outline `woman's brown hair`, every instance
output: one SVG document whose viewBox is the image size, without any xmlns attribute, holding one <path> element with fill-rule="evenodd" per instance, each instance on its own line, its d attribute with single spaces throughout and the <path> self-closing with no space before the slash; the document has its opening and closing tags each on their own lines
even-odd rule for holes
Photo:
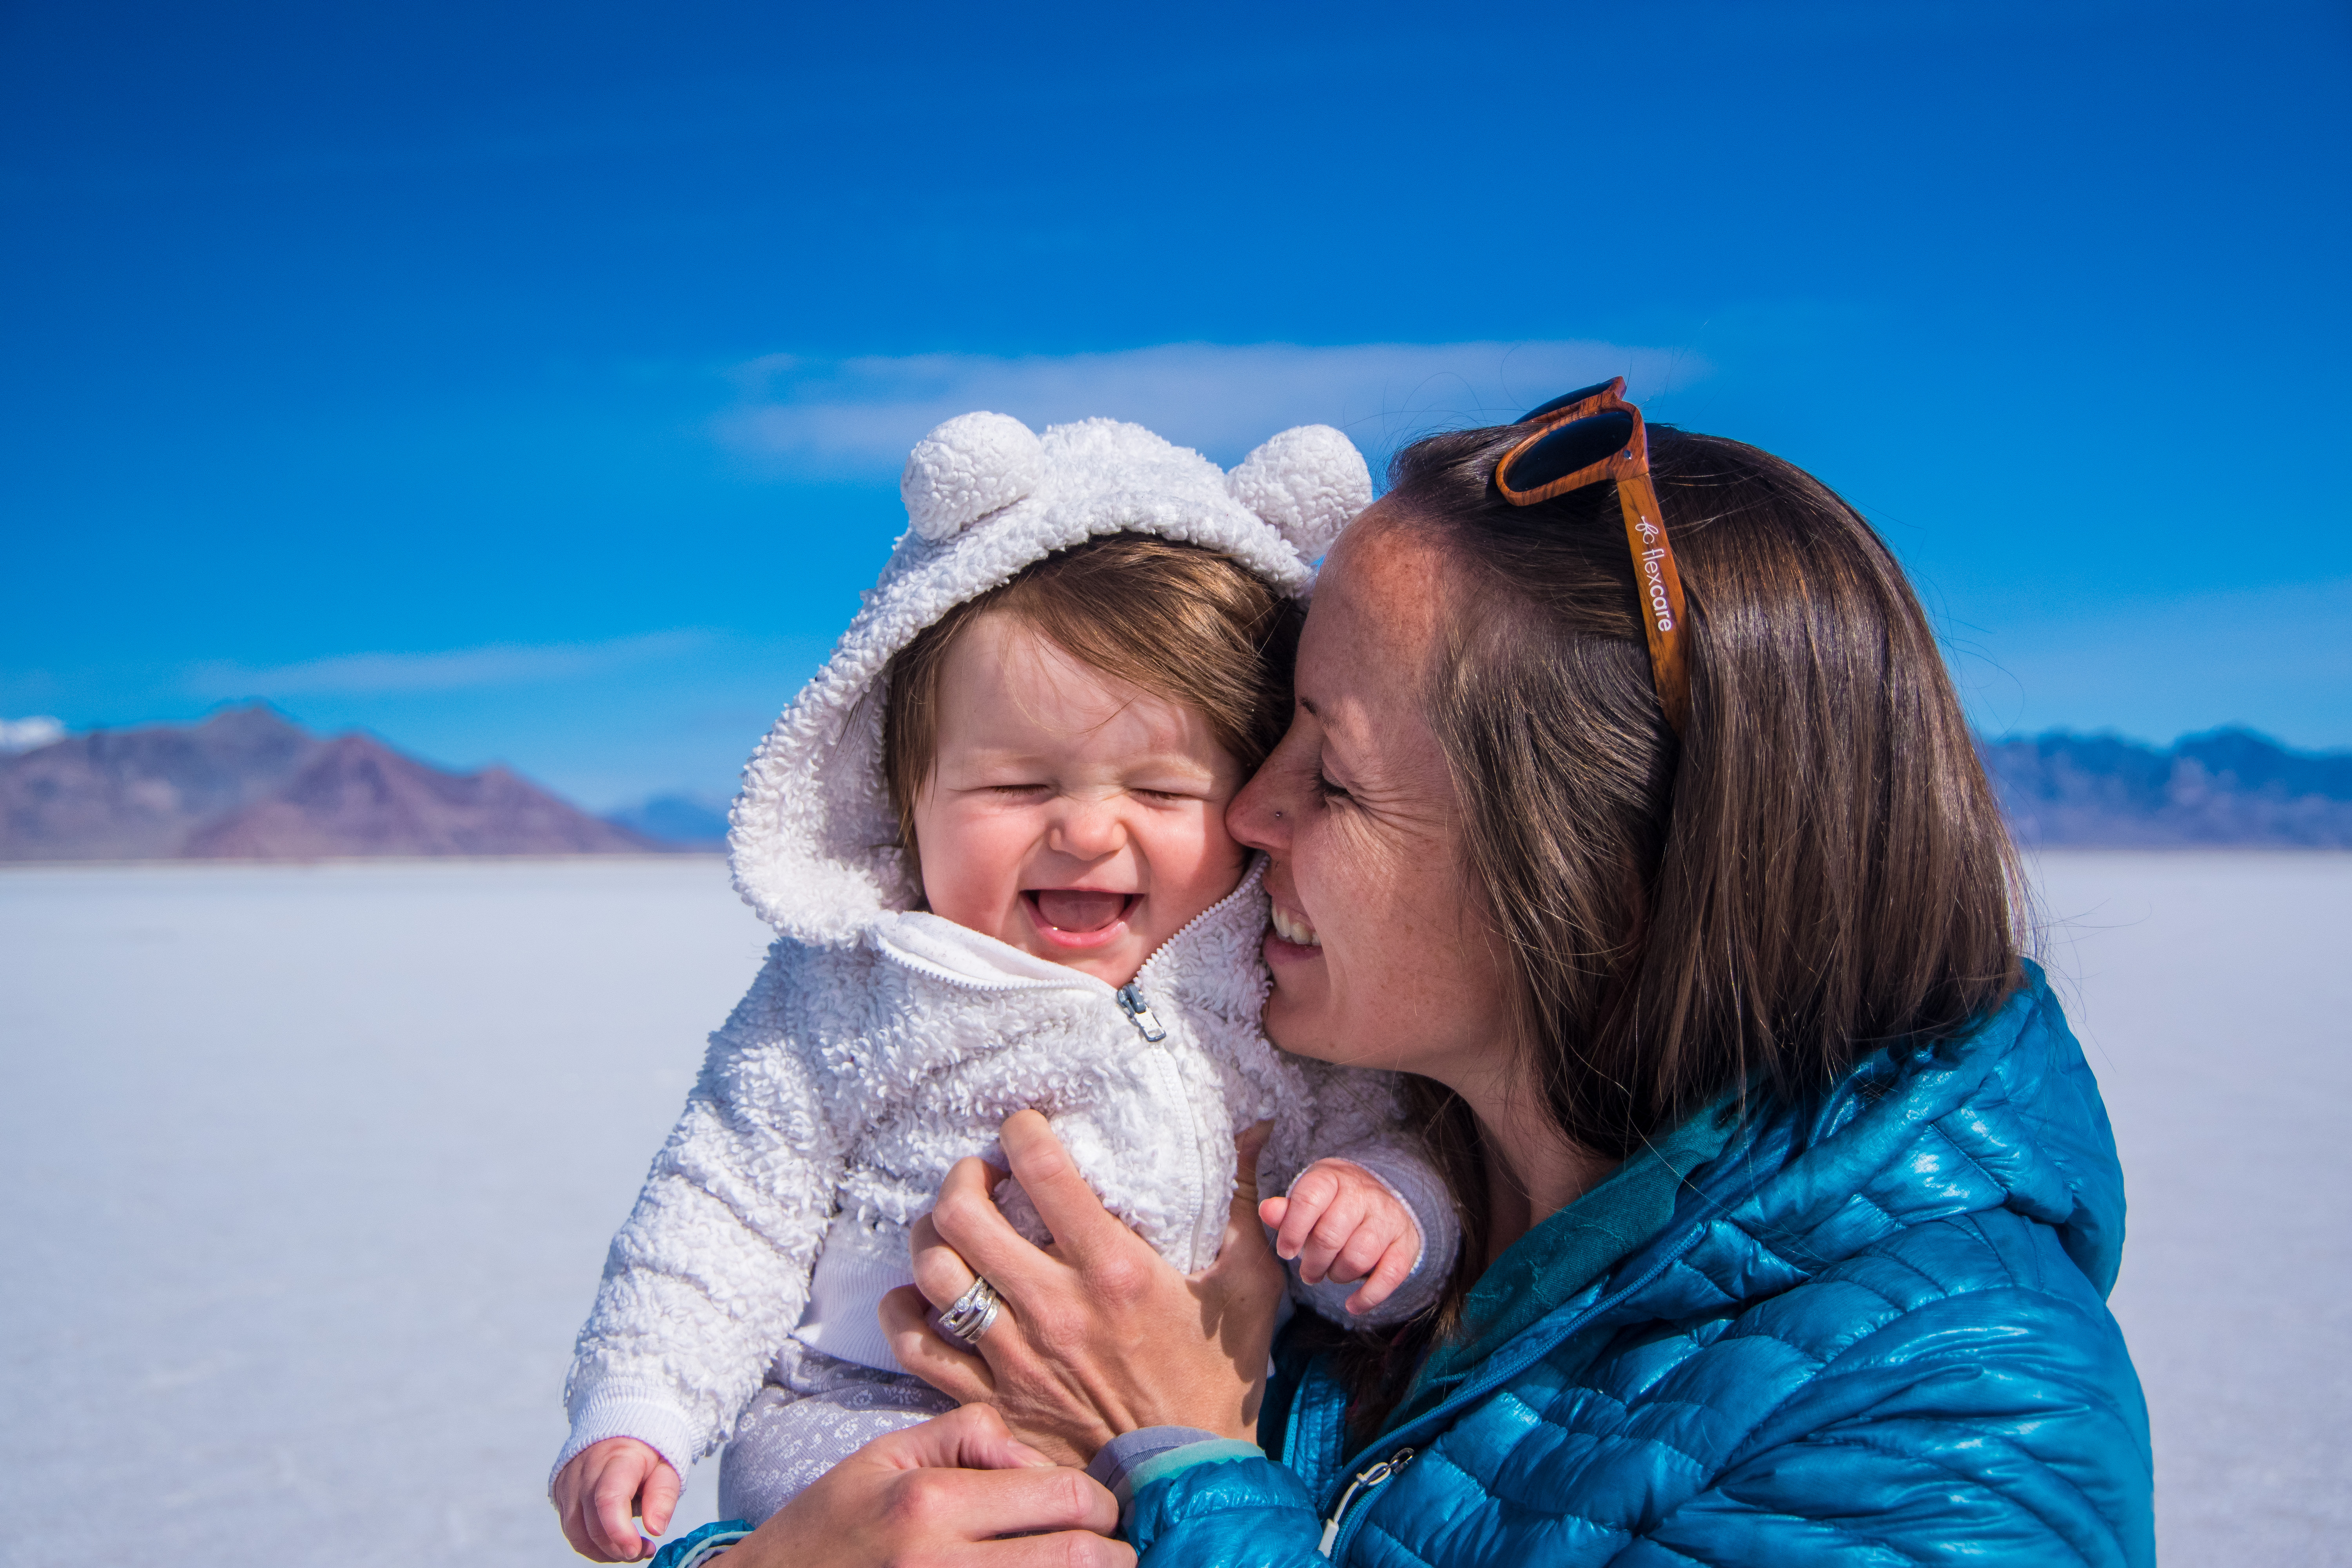
<svg viewBox="0 0 2352 1568">
<path fill-rule="evenodd" d="M 1219 744 L 1236 758 L 1244 775 L 1255 770 L 1281 735 L 1289 710 L 1291 671 L 1301 611 L 1297 602 L 1227 556 L 1200 546 L 1139 533 L 1094 538 L 1032 563 L 1009 582 L 951 608 L 892 658 L 886 668 L 883 765 L 909 878 L 919 893 L 921 880 L 913 809 L 935 766 L 939 696 L 946 659 L 961 634 L 978 617 L 994 612 L 1014 616 L 1081 663 L 1120 682 L 1202 713 Z"/>
<path fill-rule="evenodd" d="M 1883 1043 L 1957 1033 L 1994 1008 L 2021 981 L 2019 864 L 1925 615 L 1890 551 L 1853 508 L 1803 471 L 1753 447 L 1651 424 L 1650 469 L 1689 600 L 1690 718 L 1678 741 L 1656 697 L 1614 486 L 1601 483 L 1524 508 L 1507 503 L 1491 483 L 1494 464 L 1529 427 L 1477 429 L 1422 439 L 1397 455 L 1375 525 L 1425 533 L 1451 561 L 1450 628 L 1427 684 L 1427 707 L 1462 803 L 1466 869 L 1509 956 L 1517 1035 L 1555 1124 L 1580 1145 L 1612 1160 L 1727 1090 L 1797 1093 L 1822 1086 Z M 1471 1237 L 1449 1302 L 1422 1332 L 1443 1329 L 1485 1264 L 1486 1174 L 1468 1108 L 1442 1085 L 1411 1079 L 1413 1110 L 1447 1167 Z M 1353 1380 L 1376 1418 L 1389 1382 L 1356 1357 Z"/>
</svg>

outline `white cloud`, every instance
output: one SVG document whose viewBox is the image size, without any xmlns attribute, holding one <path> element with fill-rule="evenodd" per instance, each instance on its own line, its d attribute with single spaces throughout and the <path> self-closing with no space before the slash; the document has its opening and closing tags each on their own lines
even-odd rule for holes
<svg viewBox="0 0 2352 1568">
<path fill-rule="evenodd" d="M 0 754 L 11 754 L 32 751 L 63 739 L 67 732 L 65 725 L 58 718 L 47 716 L 32 716 L 18 720 L 0 719 Z"/>
<path fill-rule="evenodd" d="M 670 631 L 595 643 L 541 645 L 503 644 L 428 653 L 373 652 L 335 656 L 284 666 L 258 668 L 225 662 L 205 663 L 189 670 L 185 683 L 191 693 L 206 698 L 277 697 L 312 694 L 391 694 L 530 685 L 592 676 L 697 651 L 711 640 L 706 633 Z"/>
<path fill-rule="evenodd" d="M 1035 427 L 1100 414 L 1132 421 L 1231 463 L 1279 428 L 1314 421 L 1338 426 L 1377 460 L 1404 440 L 1429 430 L 1505 420 L 1563 391 L 1622 373 L 1636 398 L 1689 384 L 1710 368 L 1692 353 L 1591 342 L 1478 342 L 1440 344 L 1375 343 L 1330 347 L 1179 343 L 1108 353 L 1010 357 L 935 354 L 824 361 L 781 355 L 752 362 L 740 370 L 746 401 L 719 421 L 725 444 L 808 476 L 894 476 L 907 451 L 931 426 L 958 414 L 983 408 L 1011 415 Z"/>
</svg>

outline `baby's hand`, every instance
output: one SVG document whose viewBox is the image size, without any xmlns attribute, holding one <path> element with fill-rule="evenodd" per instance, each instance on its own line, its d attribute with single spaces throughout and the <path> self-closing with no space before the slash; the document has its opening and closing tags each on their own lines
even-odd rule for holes
<svg viewBox="0 0 2352 1568">
<path fill-rule="evenodd" d="M 1258 1205 L 1262 1222 L 1277 1229 L 1275 1247 L 1280 1258 L 1298 1260 L 1300 1278 L 1307 1283 L 1366 1281 L 1344 1304 L 1349 1314 L 1368 1313 L 1386 1300 L 1411 1274 L 1423 1247 L 1420 1226 L 1408 1207 L 1366 1169 L 1347 1160 L 1325 1159 L 1309 1165 L 1291 1185 L 1288 1195 L 1268 1198 Z"/>
<path fill-rule="evenodd" d="M 634 1562 L 652 1552 L 653 1542 L 642 1539 L 631 1523 L 632 1516 L 642 1517 L 646 1536 L 658 1536 L 668 1525 L 683 1489 L 679 1476 L 649 1445 L 623 1436 L 596 1442 L 575 1456 L 557 1476 L 552 1493 L 566 1539 L 580 1554 L 596 1562 Z"/>
</svg>

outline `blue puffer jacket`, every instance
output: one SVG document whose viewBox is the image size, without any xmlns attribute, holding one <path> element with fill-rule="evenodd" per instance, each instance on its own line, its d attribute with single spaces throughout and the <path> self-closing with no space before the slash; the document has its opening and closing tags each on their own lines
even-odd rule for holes
<svg viewBox="0 0 2352 1568">
<path fill-rule="evenodd" d="M 2143 1399 L 2120 1332 L 2103 1304 L 2119 1267 L 2125 1206 L 2120 1171 L 2095 1082 L 2039 971 L 2003 1010 L 1964 1038 L 1877 1052 L 1822 1097 L 1707 1111 L 1519 1242 L 1485 1278 L 1466 1313 L 1466 1342 L 1435 1354 L 1383 1435 L 1358 1452 L 1343 1452 L 1343 1394 L 1312 1366 L 1261 1427 L 1283 1463 L 1237 1443 L 1171 1447 L 1128 1474 L 1129 1534 L 1149 1565 L 1235 1568 L 1244 1564 L 1465 1565 L 2000 1564 L 2154 1564 L 2150 1452 Z M 1645 1183 L 1664 1222 L 1612 1239 L 1611 1218 L 1637 1211 Z"/>
</svg>

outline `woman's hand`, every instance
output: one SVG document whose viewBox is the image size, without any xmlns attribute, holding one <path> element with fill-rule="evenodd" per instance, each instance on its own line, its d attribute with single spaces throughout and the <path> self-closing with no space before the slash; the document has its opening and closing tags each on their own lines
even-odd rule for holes
<svg viewBox="0 0 2352 1568">
<path fill-rule="evenodd" d="M 879 1568 L 913 1563 L 940 1568 L 1134 1568 L 1133 1550 L 1108 1537 L 1117 1525 L 1118 1506 L 1109 1492 L 1078 1470 L 1062 1468 L 1013 1437 L 995 1410 L 970 1405 L 934 1420 L 875 1439 L 835 1466 L 720 1559 L 727 1568 Z"/>
<path fill-rule="evenodd" d="M 961 1401 L 995 1406 L 1012 1430 L 1055 1459 L 1084 1464 L 1114 1435 L 1154 1426 L 1185 1426 L 1252 1440 L 1285 1274 L 1270 1250 L 1256 1215 L 1255 1167 L 1266 1128 L 1254 1129 L 1240 1141 L 1236 1189 L 1218 1260 L 1200 1275 L 1182 1276 L 1105 1209 L 1038 1112 L 1024 1110 L 1004 1123 L 1000 1137 L 1012 1169 L 1055 1239 L 1051 1252 L 1035 1247 L 1012 1228 L 992 1199 L 997 1173 L 977 1158 L 962 1161 L 949 1173 L 933 1213 L 913 1228 L 914 1289 L 894 1290 L 882 1303 L 881 1320 L 897 1356 L 906 1367 Z M 992 1281 L 1005 1305 L 973 1352 L 930 1327 L 924 1305 L 948 1306 L 973 1282 L 975 1268 Z"/>
</svg>

